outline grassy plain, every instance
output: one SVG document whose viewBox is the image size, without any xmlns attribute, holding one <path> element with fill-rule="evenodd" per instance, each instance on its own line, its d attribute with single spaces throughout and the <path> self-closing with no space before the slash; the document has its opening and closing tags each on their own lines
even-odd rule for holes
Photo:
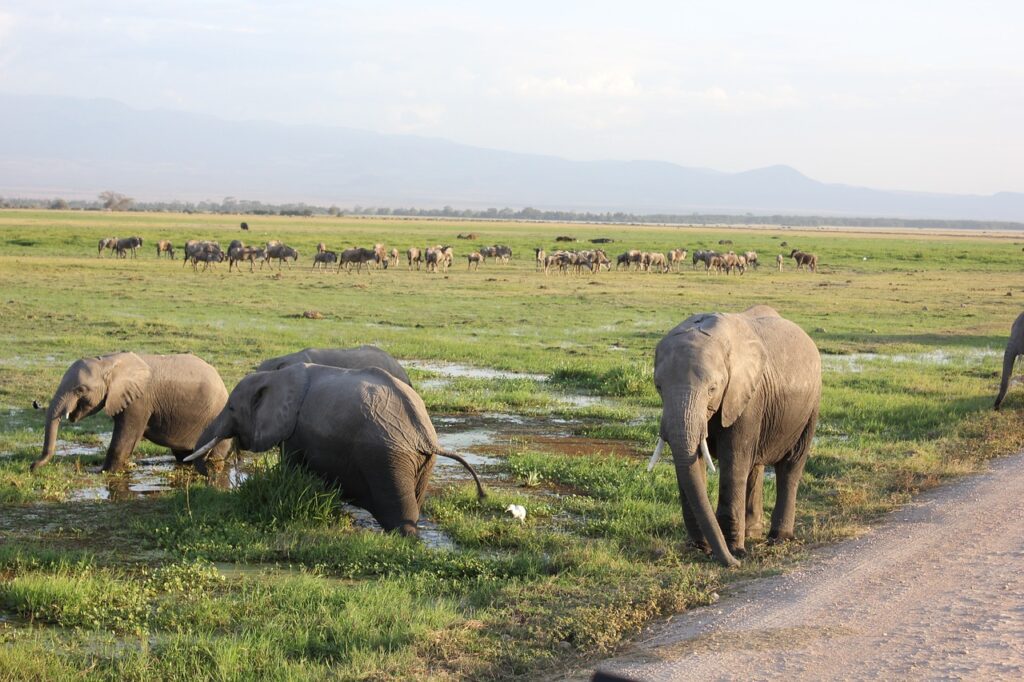
<svg viewBox="0 0 1024 682">
<path fill-rule="evenodd" d="M 1023 236 L 487 223 L 367 219 L 1 211 L 0 233 L 0 489 L 0 679 L 236 679 L 537 678 L 576 666 L 617 648 L 655 618 L 711 602 L 730 580 L 778 570 L 812 546 L 849 536 L 917 491 L 1024 445 L 1021 395 L 1012 391 L 1001 413 L 991 412 L 1008 327 L 1020 311 Z M 120 501 L 78 501 L 76 491 L 101 484 L 96 456 L 60 457 L 35 477 L 26 471 L 40 448 L 42 413 L 30 409 L 33 399 L 45 404 L 67 366 L 78 357 L 120 350 L 197 353 L 218 368 L 229 387 L 263 358 L 312 346 L 380 345 L 402 360 L 444 361 L 549 376 L 550 380 L 465 378 L 420 389 L 432 415 L 502 412 L 544 420 L 569 417 L 581 436 L 625 440 L 643 451 L 654 444 L 659 403 L 650 378 L 653 348 L 665 331 L 695 311 L 737 311 L 758 303 L 770 304 L 808 331 L 824 354 L 825 386 L 818 435 L 798 502 L 797 542 L 781 547 L 755 542 L 742 570 L 727 573 L 685 547 L 674 476 L 669 462 L 646 475 L 643 460 L 599 451 L 571 455 L 513 439 L 489 475 L 510 480 L 479 504 L 468 486 L 442 486 L 429 498 L 426 513 L 456 544 L 444 549 L 361 529 L 339 510 L 336 496 L 307 477 L 279 469 L 268 456 L 241 487 L 219 490 L 181 471 L 175 491 Z M 667 275 L 628 272 L 566 277 L 535 272 L 532 247 L 554 248 L 557 234 L 615 238 L 608 251 L 714 247 L 725 237 L 735 250 L 757 250 L 765 265 L 743 277 L 709 276 L 689 268 Z M 293 269 L 197 272 L 154 256 L 157 239 L 213 238 L 224 244 L 236 237 L 257 243 L 274 237 L 298 248 L 302 258 Z M 400 268 L 364 275 L 311 272 L 311 255 L 320 240 L 337 249 L 381 241 L 391 247 L 452 243 L 458 256 L 451 272 L 433 275 Z M 96 256 L 99 237 L 141 234 L 147 242 L 136 261 Z M 475 244 L 509 243 L 515 260 L 468 273 L 464 256 Z M 774 270 L 774 255 L 796 247 L 819 253 L 820 274 Z M 61 430 L 64 440 L 95 446 L 111 422 L 100 415 Z M 568 404 L 558 398 L 569 391 L 608 397 L 612 402 Z M 527 523 L 513 523 L 501 510 L 512 501 L 528 506 Z M 481 235 L 473 245 L 454 236 L 471 230 Z M 321 311 L 324 320 L 304 319 L 306 310 Z M 143 454 L 163 454 L 144 443 Z M 414 383 L 428 375 L 413 368 Z"/>
</svg>

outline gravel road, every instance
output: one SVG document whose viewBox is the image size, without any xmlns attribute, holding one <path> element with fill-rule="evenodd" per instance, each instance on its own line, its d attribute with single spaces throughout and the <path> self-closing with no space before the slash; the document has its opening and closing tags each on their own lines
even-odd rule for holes
<svg viewBox="0 0 1024 682">
<path fill-rule="evenodd" d="M 965 478 L 920 496 L 909 505 L 887 516 L 879 526 L 860 538 L 824 548 L 792 572 L 733 588 L 718 604 L 687 613 L 647 631 L 638 644 L 618 658 L 600 663 L 598 669 L 638 680 L 877 680 L 937 679 L 1024 680 L 1024 453 L 993 462 L 986 473 Z"/>
</svg>

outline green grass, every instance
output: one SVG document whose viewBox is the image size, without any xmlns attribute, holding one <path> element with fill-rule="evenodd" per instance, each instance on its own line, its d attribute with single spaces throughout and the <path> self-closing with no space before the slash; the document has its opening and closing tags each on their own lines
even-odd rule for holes
<svg viewBox="0 0 1024 682">
<path fill-rule="evenodd" d="M 813 546 L 852 536 L 883 512 L 945 478 L 975 470 L 984 459 L 1024 447 L 1021 391 L 1011 391 L 1002 413 L 991 412 L 1006 334 L 1020 307 L 1021 238 L 1001 235 L 715 229 L 78 212 L 2 211 L 0 220 L 0 416 L 0 679 L 499 679 L 546 677 L 614 650 L 652 619 L 710 602 L 725 582 L 779 570 Z M 798 501 L 797 542 L 778 547 L 755 541 L 741 571 L 725 572 L 686 546 L 671 463 L 647 473 L 642 459 L 595 452 L 568 456 L 513 439 L 496 469 L 510 481 L 479 502 L 468 485 L 442 487 L 428 496 L 425 514 L 457 544 L 452 550 L 361 529 L 343 510 L 335 493 L 313 477 L 279 467 L 273 453 L 258 460 L 245 484 L 228 491 L 178 473 L 176 490 L 142 499 L 84 503 L 70 499 L 82 488 L 123 489 L 125 480 L 92 473 L 103 453 L 58 458 L 34 476 L 27 471 L 41 446 L 43 413 L 29 408 L 34 399 L 45 405 L 67 366 L 78 357 L 124 349 L 162 353 L 192 351 L 217 366 L 229 387 L 265 358 L 309 346 L 380 345 L 400 359 L 446 361 L 546 376 L 549 380 L 460 378 L 419 390 L 432 414 L 510 412 L 535 420 L 573 416 L 578 434 L 651 448 L 657 435 L 659 402 L 651 380 L 653 348 L 666 331 L 693 312 L 740 309 L 766 302 L 805 328 L 826 355 L 821 421 Z M 617 272 L 581 277 L 546 276 L 533 270 L 532 247 L 555 248 L 555 234 L 616 238 L 608 251 L 713 248 L 727 235 L 738 250 L 757 249 L 766 265 L 741 277 L 709 276 L 689 268 L 669 275 Z M 381 242 L 400 248 L 451 242 L 459 255 L 482 244 L 509 243 L 517 257 L 507 267 L 490 263 L 471 273 L 459 259 L 446 275 L 396 269 L 365 275 L 310 272 L 311 254 L 320 240 L 335 248 Z M 300 264 L 283 271 L 193 273 L 179 261 L 155 260 L 152 244 L 165 237 L 179 244 L 191 237 L 261 241 L 276 237 L 300 249 Z M 100 236 L 141 234 L 147 243 L 136 261 L 95 256 Z M 62 441 L 100 448 L 111 420 L 97 416 L 61 429 Z M 775 271 L 768 262 L 796 247 L 819 253 L 820 274 Z M 567 392 L 606 397 L 601 403 L 576 408 L 559 400 Z M 526 523 L 514 522 L 503 510 L 511 502 L 528 507 Z M 453 237 L 469 230 L 482 235 L 472 246 Z M 774 503 L 773 480 L 765 483 L 766 508 Z M 164 454 L 162 448 L 143 443 L 142 455 Z M 417 387 L 433 375 L 412 369 Z M 300 317 L 310 309 L 324 313 L 322 321 Z"/>
</svg>

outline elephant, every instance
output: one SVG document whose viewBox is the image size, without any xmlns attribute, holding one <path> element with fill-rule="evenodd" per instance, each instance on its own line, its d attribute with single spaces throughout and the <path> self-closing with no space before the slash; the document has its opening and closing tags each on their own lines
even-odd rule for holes
<svg viewBox="0 0 1024 682">
<path fill-rule="evenodd" d="M 461 463 L 474 477 L 479 498 L 486 497 L 476 472 L 461 456 L 442 450 L 422 399 L 414 390 L 381 368 L 343 369 L 314 364 L 295 364 L 272 372 L 256 372 L 243 378 L 231 393 L 224 409 L 205 429 L 199 440 L 205 443 L 186 459 L 196 460 L 228 438 L 235 438 L 242 449 L 260 452 L 282 443 L 282 463 L 306 468 L 339 488 L 343 497 L 370 512 L 385 530 L 396 530 L 403 535 L 416 535 L 420 510 L 437 456 L 445 456 Z"/>
<path fill-rule="evenodd" d="M 47 409 L 42 456 L 32 464 L 33 471 L 50 461 L 55 452 L 58 429 L 61 419 L 77 422 L 103 409 L 114 420 L 114 429 L 102 470 L 116 473 L 127 465 L 135 448 L 142 438 L 169 448 L 180 462 L 192 452 L 200 434 L 225 405 L 229 394 L 217 370 L 192 354 L 154 355 L 120 352 L 102 356 L 79 359 L 67 369 Z M 214 460 L 222 460 L 230 449 L 230 443 L 225 443 L 213 453 Z"/>
<path fill-rule="evenodd" d="M 406 372 L 396 359 L 384 350 L 372 345 L 363 345 L 355 348 L 307 348 L 294 353 L 269 359 L 260 364 L 256 370 L 261 372 L 277 370 L 295 364 L 310 363 L 345 369 L 361 369 L 376 367 L 383 369 L 399 380 L 411 386 L 411 382 Z"/>
<path fill-rule="evenodd" d="M 994 409 L 999 410 L 1007 392 L 1013 369 L 1017 356 L 1024 354 L 1024 312 L 1017 317 L 1012 326 L 1008 342 L 1005 350 L 999 391 L 994 404 Z"/>
<path fill-rule="evenodd" d="M 697 548 L 709 549 L 724 566 L 738 566 L 736 557 L 745 555 L 744 538 L 757 536 L 762 530 L 762 497 L 764 466 L 772 466 L 777 476 L 777 501 L 771 517 L 770 539 L 777 542 L 793 538 L 796 493 L 815 432 L 821 393 L 821 363 L 818 349 L 807 333 L 766 305 L 756 305 L 741 313 L 702 313 L 691 316 L 668 333 L 655 348 L 654 382 L 663 404 L 659 440 L 651 467 L 665 442 L 672 448 L 686 531 Z M 721 468 L 717 521 L 707 495 L 705 465 L 714 452 Z"/>
</svg>

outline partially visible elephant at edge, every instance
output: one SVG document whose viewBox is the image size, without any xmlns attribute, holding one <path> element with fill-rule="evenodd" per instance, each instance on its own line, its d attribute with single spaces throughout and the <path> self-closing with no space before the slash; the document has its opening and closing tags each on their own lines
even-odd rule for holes
<svg viewBox="0 0 1024 682">
<path fill-rule="evenodd" d="M 385 530 L 397 530 L 404 535 L 416 535 L 419 514 L 438 454 L 458 461 L 474 476 L 479 498 L 485 496 L 476 472 L 464 459 L 441 448 L 421 397 L 410 387 L 379 367 L 351 370 L 312 364 L 296 364 L 277 371 L 252 373 L 241 380 L 229 396 L 227 405 L 199 437 L 203 444 L 187 460 L 197 459 L 226 439 L 234 437 L 242 449 L 260 453 L 282 443 L 283 463 L 304 467 L 338 487 L 343 497 L 370 511 Z"/>
<path fill-rule="evenodd" d="M 777 501 L 772 514 L 769 538 L 781 540 L 793 538 L 796 493 L 816 427 L 821 391 L 821 360 L 813 340 L 800 328 L 766 305 L 757 305 L 739 314 L 719 313 L 695 314 L 670 331 L 657 345 L 653 378 L 664 405 L 659 435 L 672 449 L 687 534 L 698 547 L 711 550 L 722 565 L 738 566 L 734 555 L 743 556 L 745 537 L 756 537 L 762 529 L 762 498 L 764 465 L 774 466 L 777 482 Z M 717 519 L 707 495 L 705 464 L 712 453 L 716 454 L 721 471 Z"/>
<path fill-rule="evenodd" d="M 363 345 L 358 347 L 346 349 L 342 348 L 331 349 L 327 348 L 308 348 L 286 355 L 268 359 L 259 365 L 255 371 L 273 371 L 295 364 L 310 363 L 345 369 L 361 369 L 376 367 L 383 369 L 411 387 L 411 382 L 406 372 L 396 359 L 384 350 L 372 345 Z"/>
<path fill-rule="evenodd" d="M 103 409 L 114 420 L 114 429 L 102 470 L 116 472 L 126 467 L 140 440 L 144 438 L 158 445 L 168 447 L 180 462 L 192 452 L 200 434 L 225 405 L 228 393 L 217 369 L 192 354 L 164 355 L 143 355 L 130 352 L 78 359 L 66 371 L 48 407 L 42 456 L 31 465 L 33 470 L 49 462 L 55 452 L 58 429 L 61 419 L 77 422 Z M 227 441 L 213 453 L 213 460 L 224 459 L 231 447 Z"/>
<path fill-rule="evenodd" d="M 1024 313 L 1021 313 L 1013 323 L 1005 351 L 999 391 L 994 404 L 994 409 L 999 410 L 1007 392 L 1013 369 L 1016 359 L 1019 355 L 1024 354 Z"/>
</svg>

